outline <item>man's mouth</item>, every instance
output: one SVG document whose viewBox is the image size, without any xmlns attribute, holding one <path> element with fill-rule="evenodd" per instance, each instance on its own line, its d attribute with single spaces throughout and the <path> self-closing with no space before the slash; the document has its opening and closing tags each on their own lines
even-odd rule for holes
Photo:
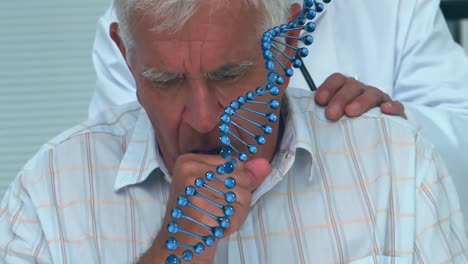
<svg viewBox="0 0 468 264">
<path fill-rule="evenodd" d="M 197 154 L 214 155 L 219 154 L 221 149 L 220 147 L 216 147 L 218 148 L 206 149 L 196 149 L 191 151 L 192 153 Z"/>
</svg>

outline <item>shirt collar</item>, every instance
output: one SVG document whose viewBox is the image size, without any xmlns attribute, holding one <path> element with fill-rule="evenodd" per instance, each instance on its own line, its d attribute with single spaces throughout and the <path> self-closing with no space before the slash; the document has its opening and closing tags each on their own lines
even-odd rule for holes
<svg viewBox="0 0 468 264">
<path fill-rule="evenodd" d="M 315 145 L 310 119 L 314 116 L 309 112 L 313 111 L 315 106 L 313 94 L 306 90 L 289 87 L 286 91 L 283 105 L 282 106 L 282 117 L 284 121 L 284 127 L 285 127 L 279 148 L 272 161 L 272 171 L 260 186 L 254 191 L 252 199 L 252 205 L 261 197 L 283 179 L 286 174 L 295 166 L 299 166 L 312 169 Z M 312 171 L 304 171 L 304 176 L 311 180 Z"/>
<path fill-rule="evenodd" d="M 139 111 L 139 115 L 130 138 L 119 168 L 114 186 L 114 191 L 117 191 L 124 187 L 140 183 L 146 180 L 151 173 L 153 171 L 158 168 L 164 172 L 167 171 L 163 161 L 162 157 L 157 149 L 154 131 L 147 114 L 143 108 Z M 167 173 L 163 175 L 168 175 Z"/>
<path fill-rule="evenodd" d="M 285 96 L 286 96 L 285 107 L 287 110 L 285 117 L 285 129 L 281 145 L 281 149 L 287 149 L 292 152 L 296 152 L 297 149 L 301 149 L 307 151 L 312 157 L 315 147 L 315 143 L 311 126 L 311 119 L 313 115 L 311 112 L 315 112 L 314 96 L 311 92 L 304 89 L 301 89 L 289 87 L 286 91 Z M 309 100 L 305 100 L 306 97 Z"/>
</svg>

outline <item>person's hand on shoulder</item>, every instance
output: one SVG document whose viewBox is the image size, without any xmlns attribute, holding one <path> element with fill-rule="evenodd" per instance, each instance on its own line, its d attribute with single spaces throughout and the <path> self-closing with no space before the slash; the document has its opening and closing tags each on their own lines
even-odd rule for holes
<svg viewBox="0 0 468 264">
<path fill-rule="evenodd" d="M 382 91 L 375 87 L 367 85 L 351 77 L 348 77 L 339 73 L 334 73 L 328 77 L 318 89 L 315 95 L 315 99 L 318 104 L 322 106 L 326 106 L 326 115 L 329 120 L 336 121 L 344 115 L 351 117 L 357 117 L 374 107 L 379 107 L 383 113 L 390 115 L 397 115 L 406 119 L 406 117 L 403 104 L 398 101 L 392 100 L 391 97 Z"/>
</svg>

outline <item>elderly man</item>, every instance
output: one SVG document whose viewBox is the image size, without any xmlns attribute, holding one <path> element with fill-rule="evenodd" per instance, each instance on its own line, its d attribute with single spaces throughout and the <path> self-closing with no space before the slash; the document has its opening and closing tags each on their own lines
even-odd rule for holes
<svg viewBox="0 0 468 264">
<path fill-rule="evenodd" d="M 258 39 L 264 30 L 296 16 L 300 13 L 300 5 L 289 6 L 289 0 L 231 1 L 115 0 L 120 23 L 111 24 L 111 34 L 136 81 L 138 101 L 111 110 L 62 134 L 42 148 L 24 168 L 11 186 L 0 208 L 0 258 L 8 263 L 163 263 L 170 254 L 182 255 L 183 247 L 171 252 L 164 245 L 171 236 L 185 244 L 193 245 L 200 240 L 184 233 L 170 234 L 166 228 L 173 219 L 171 212 L 188 185 L 225 160 L 216 155 L 220 148 L 218 126 L 224 107 L 239 96 L 263 84 L 267 74 Z M 374 110 L 356 119 L 341 118 L 337 123 L 328 121 L 322 108 L 314 104 L 314 95 L 308 91 L 290 88 L 287 79 L 280 88 L 281 107 L 276 112 L 280 120 L 272 125 L 273 130 L 266 144 L 259 148 L 255 157 L 244 163 L 240 161 L 231 176 L 237 181 L 235 213 L 223 239 L 206 248 L 203 254 L 193 256 L 193 263 L 409 263 L 466 262 L 467 240 L 454 186 L 441 160 L 431 145 L 421 138 L 416 129 L 403 119 L 382 116 Z M 211 226 L 217 222 L 197 210 L 183 208 L 186 215 Z M 181 220 L 180 225 L 189 232 L 205 235 L 208 230 L 187 220 Z M 217 216 L 219 208 L 202 199 L 192 199 L 194 204 Z M 200 193 L 215 202 L 223 202 L 217 193 L 199 189 Z M 245 142 L 252 143 L 252 139 L 239 128 L 232 132 Z M 290 31 L 287 44 L 295 47 L 298 31 Z M 261 124 L 262 116 L 252 112 L 243 115 Z M 356 80 L 338 76 L 342 81 L 357 83 Z"/>
<path fill-rule="evenodd" d="M 381 104 L 381 111 L 388 114 L 402 114 L 402 105 L 396 101 L 382 104 L 392 98 L 404 104 L 407 120 L 417 126 L 423 136 L 431 141 L 445 160 L 447 167 L 457 186 L 468 186 L 468 159 L 466 155 L 460 155 L 468 146 L 468 138 L 464 135 L 468 128 L 468 58 L 462 48 L 455 43 L 451 37 L 439 8 L 439 0 L 416 1 L 392 0 L 373 1 L 358 0 L 360 1 L 332 1 L 333 8 L 324 10 L 328 15 L 321 15 L 317 22 L 319 26 L 314 34 L 315 42 L 310 51 L 312 55 L 303 59 L 319 89 L 315 95 L 316 101 L 322 105 L 328 104 L 326 114 L 329 119 L 335 120 L 345 113 L 349 116 L 357 116 L 366 111 L 372 106 Z M 110 24 L 117 21 L 113 8 L 109 8 L 99 20 L 93 52 L 93 59 L 97 77 L 97 85 L 89 110 L 90 117 L 111 106 L 130 102 L 136 100 L 134 79 L 114 42 L 109 35 Z M 337 72 L 358 78 L 360 82 L 339 83 L 328 77 Z M 458 191 L 466 226 L 468 217 L 468 193 Z M 290 87 L 308 88 L 301 74 L 295 74 L 290 80 Z M 351 102 L 358 102 L 357 107 L 351 107 Z M 303 2 L 299 0 L 291 0 L 290 2 Z M 353 23 L 349 23 L 351 16 Z"/>
</svg>

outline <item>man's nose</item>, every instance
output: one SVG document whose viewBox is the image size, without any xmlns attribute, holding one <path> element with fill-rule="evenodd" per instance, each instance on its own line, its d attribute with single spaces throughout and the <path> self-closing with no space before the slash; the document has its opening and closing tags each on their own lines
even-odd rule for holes
<svg viewBox="0 0 468 264">
<path fill-rule="evenodd" d="M 209 87 L 204 80 L 192 80 L 190 90 L 187 97 L 183 117 L 184 121 L 188 124 L 195 130 L 200 133 L 206 133 L 210 132 L 219 124 L 219 120 L 223 109 L 218 100 L 214 91 L 210 91 Z"/>
</svg>

